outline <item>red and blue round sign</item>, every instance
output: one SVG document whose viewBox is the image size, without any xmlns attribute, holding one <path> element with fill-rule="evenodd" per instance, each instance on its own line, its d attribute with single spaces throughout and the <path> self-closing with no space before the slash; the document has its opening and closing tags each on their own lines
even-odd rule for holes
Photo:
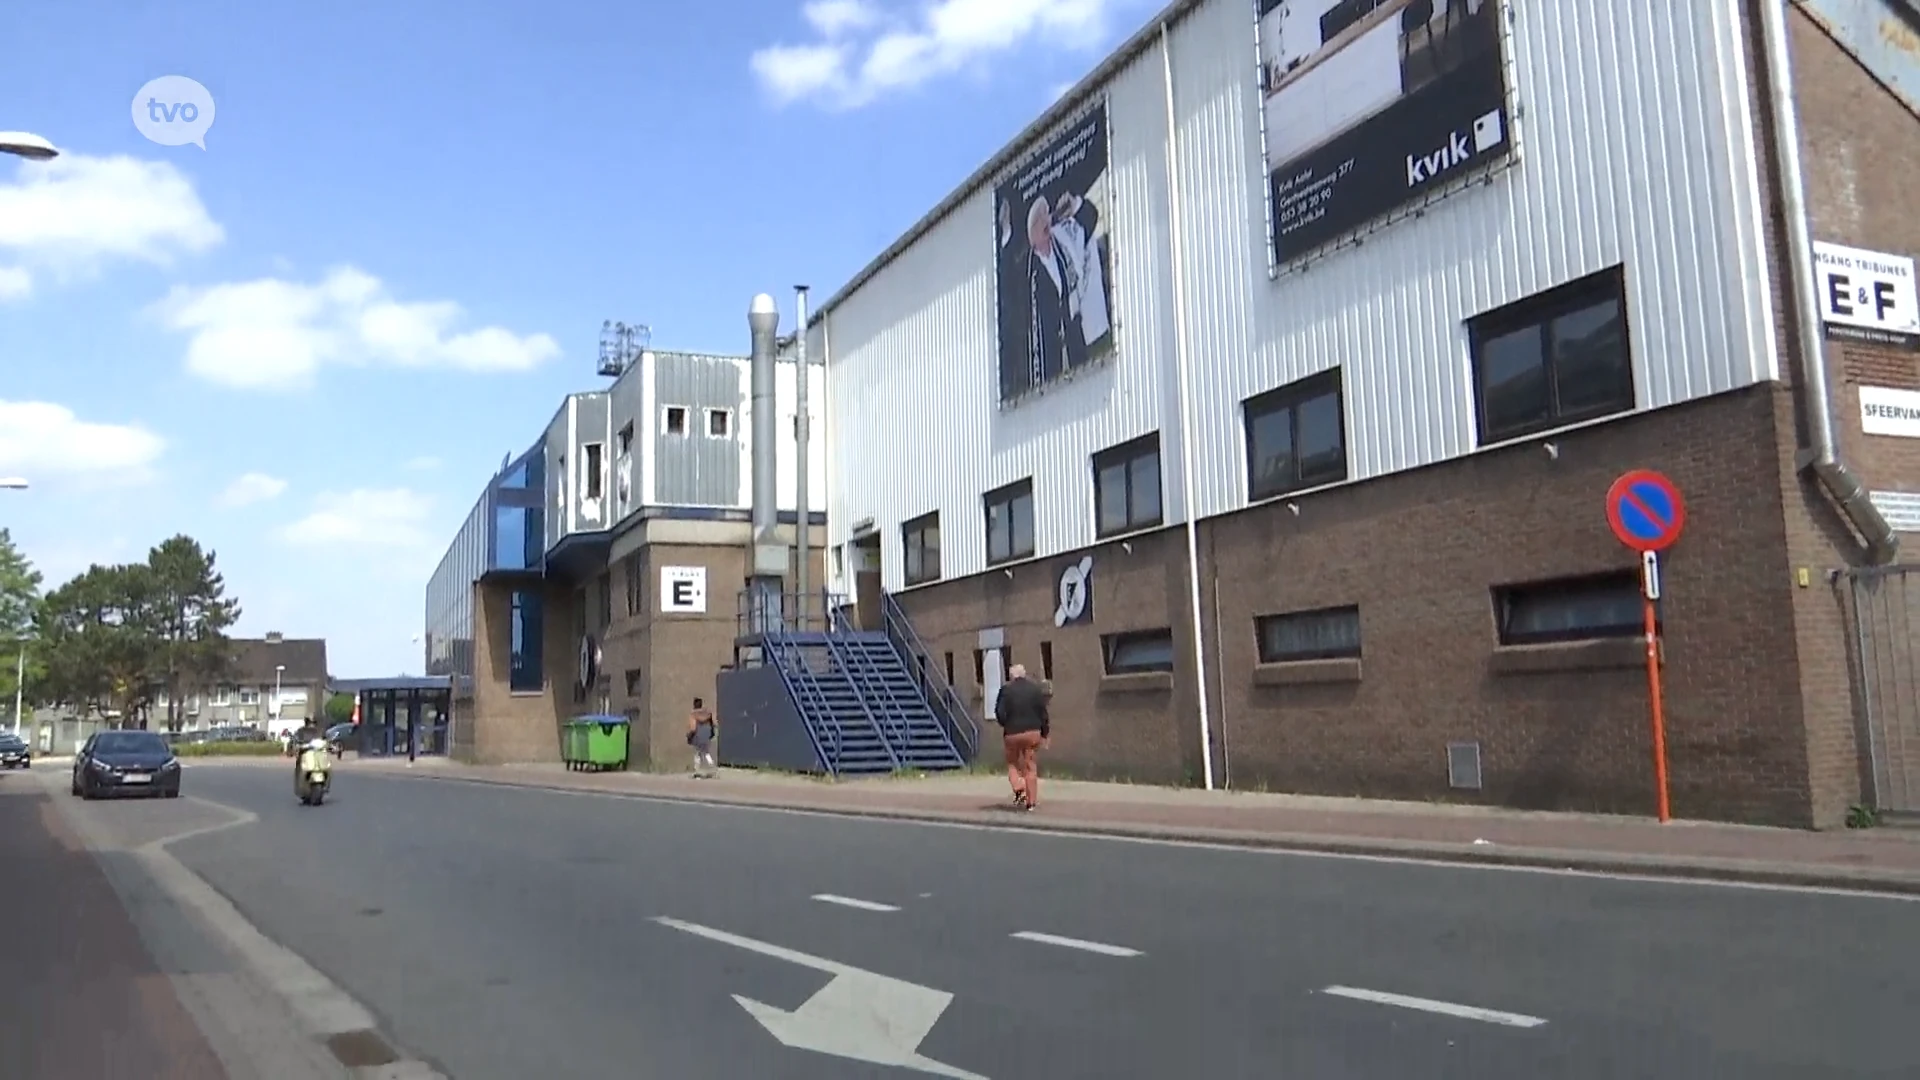
<svg viewBox="0 0 1920 1080">
<path fill-rule="evenodd" d="M 1616 537 L 1627 547 L 1637 552 L 1656 552 L 1664 550 L 1676 541 L 1684 528 L 1686 515 L 1683 497 L 1671 480 L 1656 471 L 1642 469 L 1626 472 L 1614 482 L 1606 495 L 1606 510 L 1608 521 Z"/>
</svg>

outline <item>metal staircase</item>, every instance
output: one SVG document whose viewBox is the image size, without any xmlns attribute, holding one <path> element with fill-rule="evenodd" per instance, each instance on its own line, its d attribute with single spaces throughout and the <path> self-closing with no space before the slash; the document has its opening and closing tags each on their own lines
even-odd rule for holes
<svg viewBox="0 0 1920 1080">
<path fill-rule="evenodd" d="M 857 631 L 846 621 L 833 597 L 823 597 L 825 612 L 813 618 L 794 619 L 783 611 L 779 618 L 745 616 L 752 625 L 738 640 L 758 652 L 758 664 L 775 669 L 817 758 L 817 768 L 831 775 L 867 775 L 903 771 L 945 771 L 964 768 L 974 742 L 970 719 L 956 725 L 954 715 L 959 701 L 944 681 L 929 673 L 924 651 L 912 648 L 893 622 L 898 609 L 889 611 L 889 630 Z M 743 598 L 743 610 L 757 602 L 752 598 Z M 823 629 L 794 629 L 795 624 Z"/>
</svg>

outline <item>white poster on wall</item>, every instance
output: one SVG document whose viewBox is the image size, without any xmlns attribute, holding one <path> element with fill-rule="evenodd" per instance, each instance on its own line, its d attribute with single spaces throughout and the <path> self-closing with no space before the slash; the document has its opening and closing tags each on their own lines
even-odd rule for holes
<svg viewBox="0 0 1920 1080">
<path fill-rule="evenodd" d="M 1916 286 L 1913 258 L 1818 241 L 1814 242 L 1817 289 L 1823 323 L 1832 335 L 1883 344 L 1911 346 L 1920 336 L 1920 290 Z"/>
<path fill-rule="evenodd" d="M 706 567 L 680 567 L 662 566 L 660 591 L 662 612 L 676 614 L 697 614 L 706 612 Z"/>
<path fill-rule="evenodd" d="M 1920 438 L 1920 391 L 1863 385 L 1859 387 L 1862 427 L 1865 434 L 1912 438 Z"/>
</svg>

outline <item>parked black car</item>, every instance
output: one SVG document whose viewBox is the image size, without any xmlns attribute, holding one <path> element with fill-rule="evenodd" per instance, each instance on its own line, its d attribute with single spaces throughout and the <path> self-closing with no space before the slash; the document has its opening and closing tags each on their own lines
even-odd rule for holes
<svg viewBox="0 0 1920 1080">
<path fill-rule="evenodd" d="M 31 750 L 25 741 L 11 731 L 0 732 L 0 768 L 10 769 L 19 768 L 31 768 L 32 758 Z"/>
<path fill-rule="evenodd" d="M 75 756 L 72 775 L 71 794 L 89 799 L 122 794 L 162 795 L 168 798 L 178 798 L 181 787 L 181 766 L 168 744 L 159 734 L 150 731 L 124 730 L 98 732 L 87 740 Z"/>
</svg>

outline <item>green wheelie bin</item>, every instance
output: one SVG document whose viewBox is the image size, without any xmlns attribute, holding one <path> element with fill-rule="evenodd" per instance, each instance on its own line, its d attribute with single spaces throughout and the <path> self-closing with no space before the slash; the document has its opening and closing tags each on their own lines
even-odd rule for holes
<svg viewBox="0 0 1920 1080">
<path fill-rule="evenodd" d="M 625 770 L 629 764 L 631 726 L 628 717 L 601 713 L 582 718 L 586 741 L 584 757 L 588 767 L 595 771 L 610 770 Z"/>
<path fill-rule="evenodd" d="M 561 736 L 561 751 L 563 763 L 568 770 L 575 771 L 583 769 L 587 762 L 590 725 L 586 717 L 574 717 L 563 725 Z"/>
</svg>

